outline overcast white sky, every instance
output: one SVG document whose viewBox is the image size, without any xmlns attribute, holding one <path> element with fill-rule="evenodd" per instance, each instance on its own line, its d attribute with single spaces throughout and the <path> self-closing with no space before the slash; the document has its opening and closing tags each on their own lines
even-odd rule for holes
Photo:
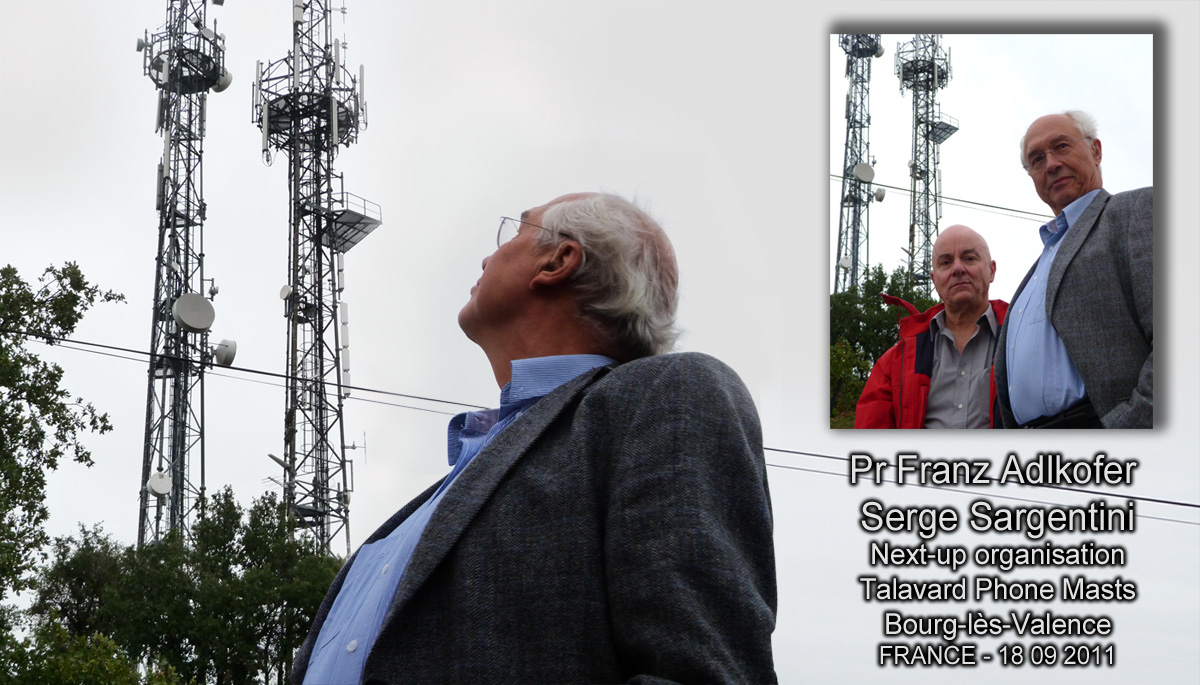
<svg viewBox="0 0 1200 685">
<path fill-rule="evenodd" d="M 486 358 L 457 330 L 455 318 L 492 247 L 497 220 L 573 190 L 609 190 L 638 198 L 662 221 L 676 246 L 682 273 L 682 349 L 708 351 L 738 369 L 757 399 L 768 447 L 845 457 L 850 451 L 1000 459 L 1008 452 L 1060 451 L 1076 459 L 1099 451 L 1144 461 L 1131 493 L 1200 503 L 1200 447 L 1195 266 L 1200 250 L 1190 200 L 1196 186 L 1200 4 L 1171 2 L 1088 3 L 1089 25 L 1079 24 L 1075 2 L 975 3 L 860 2 L 845 14 L 816 13 L 789 2 L 539 1 L 374 3 L 350 2 L 344 26 L 349 66 L 365 64 L 371 127 L 338 160 L 348 190 L 383 205 L 384 225 L 346 256 L 355 385 L 474 404 L 495 404 L 497 392 Z M 830 34 L 843 29 L 892 31 L 874 68 L 872 145 L 880 182 L 905 187 L 912 105 L 892 74 L 896 42 L 916 31 L 943 31 L 955 74 L 938 101 L 962 127 L 941 149 L 945 196 L 1032 211 L 1044 210 L 1017 162 L 1015 143 L 1033 117 L 1068 107 L 1090 109 L 1100 122 L 1106 188 L 1117 191 L 1155 183 L 1159 200 L 1156 244 L 1160 379 L 1155 432 L 1112 435 L 871 435 L 827 429 L 827 301 L 838 183 L 829 179 L 842 163 L 844 58 Z M 13 263 L 31 280 L 48 264 L 75 259 L 96 283 L 125 293 L 129 302 L 94 310 L 76 338 L 140 350 L 148 348 L 156 229 L 153 180 L 162 142 L 154 132 L 155 93 L 133 44 L 166 16 L 162 0 L 120 3 L 25 3 L 8 8 L 0 30 L 0 52 L 13 67 L 1 75 L 0 144 L 0 263 Z M 868 495 L 896 503 L 967 507 L 972 495 L 907 488 L 850 488 L 840 462 L 769 451 L 780 591 L 776 652 L 781 682 L 1008 682 L 1015 673 L 1032 682 L 1197 682 L 1200 635 L 1200 540 L 1195 509 L 1144 504 L 1144 518 L 1135 534 L 1099 542 L 1126 545 L 1140 598 L 1129 605 L 1053 606 L 1056 612 L 1110 614 L 1116 625 L 1117 669 L 878 670 L 872 663 L 883 605 L 863 603 L 856 577 L 867 572 L 867 536 L 856 527 L 859 504 Z M 254 64 L 287 54 L 288 4 L 232 1 L 209 11 L 226 37 L 233 87 L 210 97 L 205 147 L 206 273 L 220 285 L 213 337 L 239 341 L 238 366 L 282 372 L 285 332 L 278 292 L 286 280 L 287 168 L 263 166 L 249 104 Z M 68 386 L 111 413 L 117 430 L 88 440 L 98 463 L 91 470 L 68 464 L 50 479 L 51 532 L 63 535 L 95 522 L 126 543 L 135 540 L 145 404 L 145 363 L 56 348 L 45 353 L 66 367 Z M 376 403 L 382 401 L 446 412 L 444 405 L 358 393 L 346 408 L 347 438 L 369 447 L 355 452 L 354 544 L 443 472 L 445 415 Z M 208 488 L 229 484 L 248 503 L 279 470 L 265 455 L 282 449 L 283 390 L 262 377 L 218 370 L 207 381 Z M 1037 251 L 1034 222 L 946 205 L 942 224 L 967 223 L 986 235 L 999 266 L 992 296 L 1008 298 Z M 898 264 L 900 245 L 887 231 L 908 224 L 905 194 L 891 191 L 872 211 L 872 260 Z M 968 31 L 1106 33 L 1156 31 L 1150 38 L 963 35 Z M 999 493 L 1066 503 L 1086 498 L 1012 488 Z M 904 607 L 926 613 L 964 613 L 970 605 Z M 959 544 L 1016 541 L 958 534 Z"/>
</svg>

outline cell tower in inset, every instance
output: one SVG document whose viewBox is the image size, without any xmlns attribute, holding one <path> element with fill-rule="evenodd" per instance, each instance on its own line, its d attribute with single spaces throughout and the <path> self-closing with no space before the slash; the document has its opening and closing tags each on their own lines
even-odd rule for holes
<svg viewBox="0 0 1200 685">
<path fill-rule="evenodd" d="M 941 34 L 917 34 L 911 42 L 898 45 L 894 71 L 900 80 L 900 92 L 910 89 L 913 95 L 912 157 L 910 161 L 911 195 L 908 256 L 910 278 L 930 296 L 932 289 L 930 278 L 932 262 L 932 247 L 938 233 L 938 222 L 941 216 L 939 146 L 958 130 L 958 122 L 951 117 L 943 116 L 936 101 L 937 91 L 947 85 L 951 78 L 950 57 L 940 46 Z"/>
<path fill-rule="evenodd" d="M 140 489 L 139 546 L 155 542 L 174 529 L 189 535 L 192 517 L 204 494 L 204 371 L 214 360 L 224 365 L 231 364 L 236 345 L 228 340 L 210 351 L 207 336 L 215 314 L 210 300 L 218 293 L 215 284 L 204 276 L 203 225 L 207 209 L 203 198 L 202 163 L 207 91 L 221 92 L 232 82 L 224 66 L 224 36 L 206 25 L 206 0 L 168 0 L 166 24 L 161 29 L 138 40 L 137 49 L 143 53 L 144 71 L 158 89 L 156 129 L 163 137 L 163 154 L 157 170 L 156 208 L 159 214 L 144 450 Z M 208 284 L 207 297 L 201 293 Z"/>
<path fill-rule="evenodd" d="M 343 177 L 332 169 L 339 146 L 354 143 L 366 123 L 363 68 L 356 77 L 342 66 L 345 43 L 332 37 L 330 0 L 293 0 L 292 17 L 293 44 L 289 56 L 267 64 L 259 63 L 253 92 L 252 119 L 262 130 L 262 153 L 269 164 L 272 149 L 284 151 L 289 160 L 290 223 L 288 281 L 281 291 L 287 323 L 287 356 L 283 458 L 271 456 L 283 467 L 284 500 L 295 528 L 308 529 L 328 554 L 334 539 L 342 533 L 349 554 L 349 502 L 353 484 L 352 464 L 345 457 L 343 402 L 350 392 L 347 307 L 339 298 L 343 288 L 342 256 L 381 223 L 379 206 L 343 191 Z"/>
<path fill-rule="evenodd" d="M 852 289 L 858 285 L 859 277 L 869 266 L 869 230 L 868 205 L 872 198 L 871 185 L 874 175 L 874 159 L 869 160 L 869 90 L 872 58 L 880 57 L 884 53 L 879 34 L 841 34 L 838 42 L 846 55 L 846 77 L 849 82 L 845 109 L 846 137 L 842 178 L 841 209 L 835 266 L 834 293 Z M 875 194 L 876 199 L 883 200 L 884 191 L 881 187 Z"/>
</svg>

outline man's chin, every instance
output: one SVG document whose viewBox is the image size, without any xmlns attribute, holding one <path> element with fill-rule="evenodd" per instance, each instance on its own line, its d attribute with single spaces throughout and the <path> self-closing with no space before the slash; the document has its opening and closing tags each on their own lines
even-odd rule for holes
<svg viewBox="0 0 1200 685">
<path fill-rule="evenodd" d="M 1060 187 L 1052 189 L 1048 194 L 1051 200 L 1051 207 L 1056 206 L 1060 208 L 1057 213 L 1061 213 L 1062 209 L 1069 205 L 1084 194 L 1080 186 L 1073 183 L 1069 183 Z"/>
<path fill-rule="evenodd" d="M 470 331 L 471 327 L 471 306 L 473 303 L 470 299 L 462 308 L 458 314 L 457 319 L 458 326 L 469 339 L 471 339 L 471 335 Z"/>
<path fill-rule="evenodd" d="M 956 296 L 952 293 L 951 297 L 946 301 L 946 307 L 961 311 L 969 311 L 975 308 L 985 307 L 987 302 L 986 295 L 981 297 L 977 296 L 974 292 L 961 292 Z"/>
</svg>

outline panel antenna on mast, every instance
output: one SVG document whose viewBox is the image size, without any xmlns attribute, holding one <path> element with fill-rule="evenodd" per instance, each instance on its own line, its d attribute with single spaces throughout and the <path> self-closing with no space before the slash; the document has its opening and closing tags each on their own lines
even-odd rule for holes
<svg viewBox="0 0 1200 685">
<path fill-rule="evenodd" d="M 958 130 L 958 122 L 950 116 L 943 116 L 936 101 L 937 91 L 946 86 L 951 79 L 950 56 L 940 47 L 941 34 L 918 34 L 909 42 L 898 46 L 894 71 L 900 80 L 900 91 L 911 90 L 913 97 L 912 158 L 909 163 L 911 186 L 909 241 L 909 278 L 928 295 L 932 294 L 932 248 L 937 236 L 941 211 L 939 159 L 941 145 Z"/>
<path fill-rule="evenodd" d="M 211 303 L 218 289 L 204 274 L 203 227 L 206 216 L 202 166 L 207 91 L 222 92 L 233 80 L 224 65 L 225 37 L 207 24 L 205 0 L 168 0 L 166 24 L 137 41 L 137 50 L 143 54 L 143 69 L 157 89 L 156 131 L 163 135 L 163 150 L 156 176 L 155 205 L 159 215 L 154 298 L 152 309 L 146 419 L 139 501 L 138 546 L 157 542 L 173 530 L 188 536 L 204 494 L 204 370 L 213 363 L 231 365 L 236 344 L 226 339 L 210 350 L 207 337 L 216 313 Z M 210 284 L 207 297 L 203 294 L 205 283 Z"/>
<path fill-rule="evenodd" d="M 340 146 L 352 145 L 367 122 L 361 66 L 357 76 L 343 67 L 345 44 L 331 37 L 331 13 L 328 0 L 294 0 L 292 11 L 292 50 L 288 56 L 265 65 L 259 62 L 252 99 L 252 119 L 262 132 L 262 151 L 269 164 L 272 150 L 282 151 L 289 159 L 290 219 L 288 281 L 280 293 L 288 330 L 283 457 L 274 457 L 284 468 L 284 500 L 295 528 L 309 530 L 324 551 L 332 553 L 334 540 L 342 535 L 349 555 L 349 500 L 353 487 L 351 466 L 345 456 L 343 405 L 349 383 L 348 346 L 338 325 L 343 279 L 340 258 L 382 223 L 379 205 L 343 191 L 343 178 L 332 167 Z"/>
</svg>

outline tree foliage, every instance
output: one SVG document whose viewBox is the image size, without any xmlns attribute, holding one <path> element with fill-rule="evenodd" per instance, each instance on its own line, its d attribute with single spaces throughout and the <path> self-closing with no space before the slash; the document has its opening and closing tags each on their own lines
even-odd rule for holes
<svg viewBox="0 0 1200 685">
<path fill-rule="evenodd" d="M 848 424 L 853 425 L 853 409 L 873 365 L 897 340 L 899 319 L 908 315 L 906 310 L 886 304 L 880 296 L 882 292 L 904 299 L 923 311 L 939 301 L 930 298 L 909 278 L 905 267 L 898 267 L 889 276 L 880 264 L 866 272 L 856 288 L 830 295 L 830 409 L 833 416 L 850 414 Z"/>
<path fill-rule="evenodd" d="M 36 574 L 36 598 L 30 610 L 39 629 L 58 624 L 72 635 L 104 634 L 136 661 L 158 663 L 190 682 L 227 684 L 286 680 L 292 656 L 306 635 L 316 610 L 342 561 L 324 555 L 309 542 L 293 540 L 283 508 L 274 494 L 269 492 L 245 511 L 227 488 L 204 501 L 204 516 L 193 526 L 190 546 L 174 534 L 140 549 L 120 547 L 98 529 L 81 528 L 79 537 L 55 540 L 52 560 Z"/>
<path fill-rule="evenodd" d="M 871 368 L 871 362 L 860 352 L 845 340 L 838 340 L 830 346 L 830 406 L 831 416 L 852 412 Z M 850 427 L 834 425 L 833 427 Z"/>
<path fill-rule="evenodd" d="M 79 440 L 81 432 L 103 433 L 112 429 L 107 415 L 99 412 L 90 404 L 72 396 L 63 386 L 63 368 L 42 360 L 26 346 L 34 338 L 51 344 L 70 335 L 86 312 L 96 303 L 123 300 L 121 295 L 90 285 L 74 262 L 60 267 L 50 267 L 43 273 L 37 290 L 24 281 L 13 266 L 0 267 L 0 595 L 7 589 L 23 589 L 26 574 L 37 560 L 37 551 L 48 542 L 43 525 L 48 515 L 44 500 L 46 473 L 56 468 L 64 457 L 90 466 L 91 454 Z"/>
<path fill-rule="evenodd" d="M 0 683 L 87 683 L 155 685 L 284 681 L 292 658 L 342 561 L 324 556 L 313 545 L 293 540 L 285 512 L 273 493 L 255 501 L 247 513 L 227 489 L 203 502 L 204 515 L 193 527 L 191 541 L 172 535 L 140 549 L 120 546 L 99 528 L 81 528 L 77 537 L 58 538 L 49 547 L 50 561 L 37 568 L 49 541 L 46 535 L 45 474 L 67 458 L 90 466 L 91 454 L 79 439 L 85 433 L 111 431 L 108 416 L 64 389 L 62 368 L 39 358 L 28 347 L 34 340 L 52 344 L 71 335 L 84 314 L 96 303 L 119 301 L 123 297 L 89 284 L 75 263 L 46 269 L 36 288 L 23 281 L 13 267 L 0 268 L 0 592 L 33 588 L 36 594 L 24 622 L 13 607 L 0 606 Z"/>
<path fill-rule="evenodd" d="M 10 685 L 44 685 L 55 684 L 86 685 L 178 685 L 182 682 L 170 667 L 151 669 L 143 676 L 134 660 L 113 640 L 100 633 L 84 636 L 74 635 L 59 623 L 48 623 L 38 627 L 32 638 L 0 646 L 0 681 Z"/>
<path fill-rule="evenodd" d="M 122 548 L 104 533 L 99 526 L 89 529 L 81 525 L 78 537 L 61 537 L 54 540 L 51 553 L 55 562 L 43 568 L 36 578 L 37 595 L 31 607 L 32 614 L 45 616 L 54 615 L 61 626 L 71 635 L 84 635 L 97 630 L 110 634 L 105 623 L 108 619 L 101 611 L 108 609 L 107 602 L 111 593 L 120 586 L 125 569 L 122 563 Z"/>
</svg>

